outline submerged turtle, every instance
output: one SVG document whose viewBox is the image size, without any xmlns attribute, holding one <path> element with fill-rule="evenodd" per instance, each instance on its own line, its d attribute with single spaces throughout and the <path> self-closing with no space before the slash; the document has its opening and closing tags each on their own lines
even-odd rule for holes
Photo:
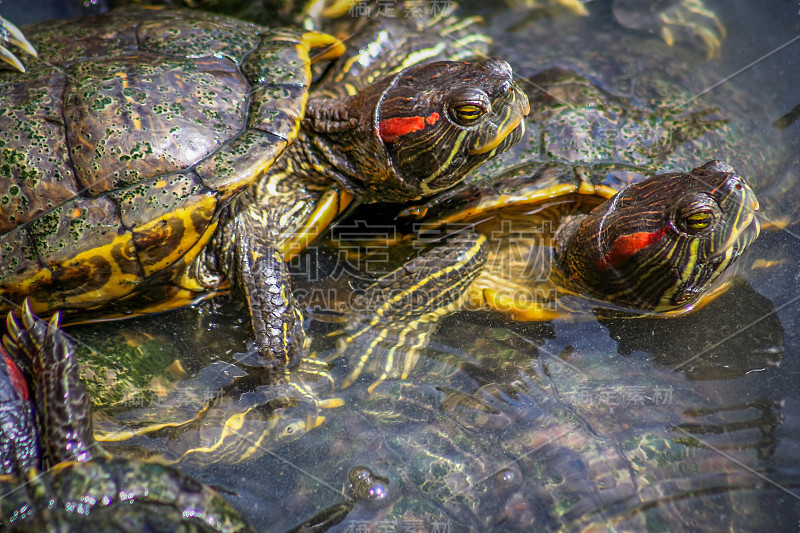
<svg viewBox="0 0 800 533">
<path fill-rule="evenodd" d="M 686 41 L 697 42 L 707 50 L 709 57 L 717 55 L 726 36 L 725 28 L 716 13 L 702 0 L 674 0 L 662 1 L 642 0 L 615 0 L 591 3 L 594 9 L 611 10 L 617 22 L 625 27 L 652 33 L 658 33 L 667 44 L 671 46 L 677 42 Z M 542 11 L 551 11 L 560 7 L 579 15 L 588 15 L 586 4 L 580 0 L 507 0 L 507 4 L 515 10 L 515 16 L 519 17 L 520 12 L 528 12 L 528 18 L 533 19 L 542 16 Z"/>
<path fill-rule="evenodd" d="M 353 469 L 367 469 L 382 479 L 369 505 L 356 504 L 341 529 L 379 530 L 388 527 L 435 531 L 568 531 L 613 528 L 618 531 L 642 531 L 656 523 L 670 531 L 713 531 L 722 521 L 734 529 L 758 529 L 781 519 L 758 512 L 766 499 L 753 498 L 754 490 L 764 490 L 765 498 L 778 496 L 782 489 L 761 482 L 760 474 L 771 476 L 771 464 L 759 462 L 760 449 L 775 438 L 775 418 L 781 419 L 779 405 L 735 405 L 720 409 L 681 375 L 665 368 L 637 365 L 634 360 L 606 355 L 587 340 L 573 343 L 573 352 L 547 354 L 551 348 L 569 340 L 555 339 L 546 327 L 508 323 L 509 328 L 475 325 L 463 315 L 451 318 L 418 370 L 409 380 L 389 379 L 369 395 L 361 385 L 348 388 L 346 406 L 331 412 L 326 424 L 304 437 L 304 444 L 279 451 L 284 464 L 263 461 L 255 466 L 263 475 L 243 480 L 236 471 L 222 477 L 243 494 L 264 494 L 264 478 L 285 489 L 285 498 L 253 512 L 252 523 L 260 523 L 277 508 L 285 512 L 278 522 L 269 521 L 272 530 L 280 531 L 297 515 L 307 514 L 310 506 L 336 503 L 342 475 Z M 791 466 L 779 476 L 782 486 L 797 487 L 800 478 Z M 748 471 L 718 454 L 720 449 L 752 471 Z M 324 455 L 308 451 L 325 449 Z"/>
<path fill-rule="evenodd" d="M 256 384 L 239 367 L 221 361 L 208 366 L 190 379 L 180 381 L 166 397 L 140 406 L 123 405 L 124 410 L 107 410 L 95 419 L 95 438 L 114 449 L 125 448 L 128 455 L 134 450 L 143 457 L 157 455 L 160 461 L 198 467 L 216 464 L 233 464 L 256 460 L 276 448 L 295 441 L 321 425 L 326 419 L 321 410 L 342 406 L 341 399 L 324 395 L 323 385 L 332 390 L 325 363 L 304 357 L 297 367 L 281 379 L 265 384 Z"/>
<path fill-rule="evenodd" d="M 334 57 L 344 50 L 339 40 L 325 34 L 285 28 L 267 29 L 230 18 L 189 10 L 133 10 L 39 25 L 27 33 L 47 61 L 32 60 L 27 74 L 0 69 L 0 145 L 0 294 L 5 308 L 28 297 L 36 313 L 48 314 L 57 309 L 105 318 L 155 312 L 185 305 L 231 288 L 246 300 L 262 366 L 290 365 L 299 359 L 302 336 L 301 318 L 291 295 L 285 260 L 300 251 L 354 196 L 364 202 L 408 200 L 430 195 L 454 185 L 469 171 L 519 141 L 529 103 L 513 82 L 508 64 L 495 59 L 468 63 L 441 61 L 419 65 L 398 57 L 373 84 L 352 95 L 309 100 L 310 60 Z M 435 59 L 437 54 L 413 56 Z"/>
<path fill-rule="evenodd" d="M 164 465 L 111 456 L 94 441 L 88 398 L 78 378 L 78 366 L 71 343 L 58 327 L 59 315 L 55 314 L 49 323 L 36 318 L 28 305 L 23 304 L 22 325 L 9 313 L 7 323 L 8 334 L 2 340 L 9 353 L 3 353 L 5 368 L 2 385 L 4 408 L 2 439 L 4 477 L 0 481 L 3 493 L 0 503 L 2 526 L 14 531 L 72 530 L 76 528 L 109 531 L 151 530 L 156 531 L 251 531 L 231 506 L 216 492 L 173 468 Z M 15 362 L 30 376 L 33 391 L 32 398 L 25 379 Z M 35 424 L 32 405 L 35 400 Z"/>
</svg>

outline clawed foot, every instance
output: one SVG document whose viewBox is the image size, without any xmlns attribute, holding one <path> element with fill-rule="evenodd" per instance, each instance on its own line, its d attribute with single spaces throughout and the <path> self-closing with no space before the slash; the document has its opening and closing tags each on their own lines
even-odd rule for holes
<svg viewBox="0 0 800 533">
<path fill-rule="evenodd" d="M 21 49 L 31 55 L 38 56 L 36 50 L 17 27 L 9 21 L 0 16 L 0 60 L 6 62 L 22 72 L 26 71 L 25 67 L 21 61 L 7 48 L 1 43 L 7 43 Z"/>
<path fill-rule="evenodd" d="M 680 0 L 669 2 L 663 1 L 645 5 L 641 0 L 615 0 L 614 12 L 617 19 L 623 26 L 648 31 L 658 31 L 666 43 L 671 46 L 678 41 L 699 41 L 707 52 L 709 58 L 717 56 L 727 34 L 721 21 L 713 11 L 706 7 L 703 0 Z"/>
</svg>

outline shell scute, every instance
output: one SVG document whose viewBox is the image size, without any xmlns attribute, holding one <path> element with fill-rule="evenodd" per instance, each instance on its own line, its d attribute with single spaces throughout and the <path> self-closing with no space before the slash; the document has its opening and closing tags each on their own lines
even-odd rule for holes
<svg viewBox="0 0 800 533">
<path fill-rule="evenodd" d="M 67 301 L 73 306 L 89 306 L 127 294 L 141 281 L 142 275 L 136 256 L 131 234 L 120 222 L 115 205 L 107 197 L 91 198 L 77 197 L 32 221 L 28 226 L 32 243 L 51 276 L 43 275 L 31 285 L 33 300 L 48 302 L 47 310 L 55 308 Z M 42 306 L 34 305 L 35 310 Z"/>
<path fill-rule="evenodd" d="M 212 220 L 217 208 L 216 194 L 204 186 L 193 173 L 178 173 L 155 178 L 145 183 L 108 194 L 119 206 L 122 224 L 133 231 L 133 240 L 144 275 L 148 276 L 174 263 L 193 247 L 205 232 Z"/>
<path fill-rule="evenodd" d="M 106 14 L 96 17 L 87 17 L 71 20 L 45 22 L 31 27 L 26 33 L 42 58 L 47 58 L 48 62 L 64 66 L 94 58 L 120 56 L 137 50 L 138 46 L 135 29 L 137 24 L 152 15 L 145 11 L 140 12 L 118 12 Z"/>
<path fill-rule="evenodd" d="M 304 104 L 307 99 L 307 89 L 301 86 L 285 85 L 281 86 L 267 85 L 259 85 L 253 89 L 254 102 L 252 108 L 252 113 L 248 123 L 249 127 L 263 130 L 283 138 L 287 137 L 287 132 L 291 132 L 293 137 L 303 117 Z"/>
<path fill-rule="evenodd" d="M 302 53 L 298 48 L 301 43 L 299 36 L 290 36 L 283 32 L 270 32 L 264 36 L 264 43 L 247 58 L 242 65 L 242 70 L 248 78 L 255 83 L 286 84 L 293 84 L 303 86 L 308 85 L 307 64 L 308 53 L 303 49 Z"/>
<path fill-rule="evenodd" d="M 196 167 L 196 171 L 205 185 L 218 193 L 221 202 L 225 202 L 251 185 L 264 174 L 288 144 L 287 140 L 269 133 L 257 130 L 247 130 L 228 145 L 216 152 L 213 156 Z"/>
<path fill-rule="evenodd" d="M 67 140 L 76 169 L 80 185 L 94 195 L 143 181 L 164 173 L 186 168 L 212 152 L 239 132 L 245 121 L 248 83 L 237 71 L 234 64 L 225 59 L 205 58 L 194 60 L 141 54 L 78 64 L 70 69 L 70 79 L 66 91 Z"/>
<path fill-rule="evenodd" d="M 139 26 L 137 33 L 140 49 L 162 54 L 190 58 L 210 57 L 225 58 L 237 63 L 258 45 L 260 40 L 257 26 L 233 19 L 204 14 L 199 18 L 185 12 L 179 14 L 167 12 L 153 19 L 145 21 Z"/>
<path fill-rule="evenodd" d="M 25 223 L 47 210 L 77 195 L 78 188 L 63 140 L 64 132 L 61 101 L 56 97 L 64 83 L 64 75 L 54 71 L 52 76 L 43 80 L 27 78 L 14 83 L 0 84 L 0 232 L 6 232 L 21 224 Z"/>
<path fill-rule="evenodd" d="M 248 122 L 248 128 L 257 128 L 291 141 L 298 131 L 300 122 L 303 118 L 308 95 L 308 86 L 311 78 L 308 51 L 303 43 L 301 33 L 296 34 L 286 30 L 278 30 L 266 34 L 262 45 L 249 56 L 242 66 L 242 70 L 253 85 L 251 112 Z"/>
</svg>

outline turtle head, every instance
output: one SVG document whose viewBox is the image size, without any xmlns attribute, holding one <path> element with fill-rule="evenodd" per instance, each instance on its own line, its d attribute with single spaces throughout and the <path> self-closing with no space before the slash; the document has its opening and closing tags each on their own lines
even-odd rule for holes
<svg viewBox="0 0 800 533">
<path fill-rule="evenodd" d="M 566 222 L 556 235 L 557 263 L 562 283 L 569 289 L 631 309 L 651 311 L 690 310 L 695 304 L 758 236 L 760 228 L 756 213 L 759 204 L 751 188 L 725 163 L 711 161 L 687 173 L 661 174 L 628 187 L 592 211 L 585 219 Z"/>
<path fill-rule="evenodd" d="M 337 169 L 335 177 L 349 191 L 366 202 L 388 201 L 393 202 L 407 201 L 435 194 L 456 184 L 470 171 L 495 155 L 502 153 L 520 140 L 525 130 L 524 118 L 530 110 L 527 96 L 514 83 L 510 66 L 502 60 L 488 59 L 472 63 L 444 61 L 412 66 L 378 81 L 354 95 L 339 101 L 317 101 L 309 103 L 306 123 L 312 127 L 316 144 L 322 137 L 331 141 L 325 157 Z"/>
<path fill-rule="evenodd" d="M 456 184 L 471 170 L 495 155 L 501 153 L 518 142 L 525 130 L 524 118 L 529 112 L 528 98 L 513 82 L 510 66 L 502 60 L 488 59 L 477 63 L 439 62 L 407 68 L 386 92 L 376 111 L 375 123 L 378 134 L 389 156 L 389 162 L 395 170 L 392 182 L 379 183 L 375 194 L 401 201 L 432 195 Z"/>
</svg>

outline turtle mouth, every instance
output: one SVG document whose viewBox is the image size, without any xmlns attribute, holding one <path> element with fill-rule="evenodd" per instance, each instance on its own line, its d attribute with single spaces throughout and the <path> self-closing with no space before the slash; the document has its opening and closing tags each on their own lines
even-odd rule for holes
<svg viewBox="0 0 800 533">
<path fill-rule="evenodd" d="M 524 120 L 530 111 L 530 105 L 526 94 L 522 91 L 514 84 L 511 90 L 510 101 L 507 107 L 507 113 L 499 123 L 500 125 L 495 135 L 487 142 L 475 147 L 471 148 L 468 153 L 474 156 L 488 153 L 500 147 L 508 138 L 520 140 L 525 131 L 525 125 Z M 519 134 L 514 135 L 515 131 Z"/>
<path fill-rule="evenodd" d="M 741 195 L 739 201 L 741 206 L 740 211 L 734 220 L 733 229 L 730 234 L 728 240 L 720 247 L 721 255 L 732 254 L 737 257 L 756 240 L 760 233 L 760 227 L 759 213 L 760 204 L 754 192 L 747 184 L 742 182 L 740 191 Z"/>
<path fill-rule="evenodd" d="M 745 216 L 742 224 L 731 236 L 731 240 L 727 244 L 726 250 L 732 250 L 733 258 L 740 256 L 760 235 L 760 222 L 756 211 L 751 211 Z"/>
</svg>

